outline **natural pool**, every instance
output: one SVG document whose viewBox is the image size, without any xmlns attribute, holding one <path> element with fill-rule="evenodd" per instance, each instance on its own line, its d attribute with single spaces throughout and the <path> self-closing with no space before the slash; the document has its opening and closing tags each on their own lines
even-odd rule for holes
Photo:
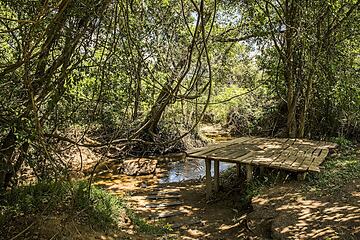
<svg viewBox="0 0 360 240">
<path fill-rule="evenodd" d="M 202 159 L 187 158 L 186 160 L 180 161 L 169 162 L 166 167 L 167 171 L 164 176 L 159 179 L 159 183 L 169 183 L 180 182 L 188 180 L 197 180 L 203 178 L 205 175 L 205 161 Z M 230 163 L 220 162 L 220 172 L 225 170 L 235 165 L 236 164 Z M 213 167 L 211 170 L 213 175 Z"/>
</svg>

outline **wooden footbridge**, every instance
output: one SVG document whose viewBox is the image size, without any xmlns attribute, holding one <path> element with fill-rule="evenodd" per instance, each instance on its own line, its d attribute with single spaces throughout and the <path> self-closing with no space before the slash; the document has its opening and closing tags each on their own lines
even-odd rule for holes
<svg viewBox="0 0 360 240">
<path fill-rule="evenodd" d="M 335 148 L 337 144 L 320 141 L 315 141 L 300 139 L 278 138 L 268 138 L 242 137 L 227 142 L 212 145 L 192 150 L 187 152 L 188 157 L 204 159 L 206 163 L 206 178 L 207 198 L 210 197 L 212 190 L 211 161 L 214 161 L 214 191 L 218 191 L 219 187 L 219 162 L 228 162 L 237 164 L 238 174 L 242 165 L 246 165 L 247 182 L 251 180 L 253 175 L 253 166 L 259 166 L 261 171 L 265 168 L 281 169 L 299 173 L 298 178 L 303 178 L 306 172 L 316 172 L 320 171 L 319 165 L 323 162 L 328 154 L 330 149 Z"/>
</svg>

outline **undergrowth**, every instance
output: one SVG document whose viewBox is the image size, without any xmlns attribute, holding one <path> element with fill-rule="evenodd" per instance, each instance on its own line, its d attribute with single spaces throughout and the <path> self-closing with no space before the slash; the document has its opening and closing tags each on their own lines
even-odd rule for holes
<svg viewBox="0 0 360 240">
<path fill-rule="evenodd" d="M 68 182 L 40 182 L 33 185 L 23 186 L 6 193 L 2 198 L 1 202 L 2 210 L 0 219 L 0 223 L 18 215 L 40 214 L 45 215 L 56 213 L 66 213 L 74 216 L 84 222 L 103 229 L 112 228 L 117 226 L 121 214 L 123 214 L 124 205 L 122 200 L 100 189 L 93 186 L 89 188 L 88 183 L 83 181 L 74 183 Z"/>
<path fill-rule="evenodd" d="M 132 210 L 128 209 L 127 210 L 127 214 L 128 216 L 132 221 L 135 226 L 137 226 L 139 232 L 156 235 L 164 234 L 169 232 L 172 231 L 171 225 L 167 224 L 163 224 L 162 222 L 159 222 L 155 224 L 150 224 L 145 220 L 136 215 Z"/>
<path fill-rule="evenodd" d="M 240 194 L 239 205 L 243 208 L 248 208 L 252 198 L 260 194 L 261 194 L 262 190 L 267 187 L 275 185 L 277 183 L 282 182 L 289 178 L 289 174 L 278 170 L 266 169 L 263 175 L 259 175 L 256 170 L 253 180 L 247 183 L 245 179 L 246 174 L 244 169 L 242 169 L 240 179 L 236 173 L 236 168 L 230 168 L 222 172 L 221 176 L 224 182 L 225 182 L 226 188 L 231 188 L 229 189 L 237 188 L 241 189 Z"/>
<path fill-rule="evenodd" d="M 308 183 L 305 187 L 308 189 L 318 190 L 320 192 L 328 193 L 335 192 L 341 189 L 345 185 L 356 179 L 360 179 L 360 156 L 353 151 L 344 153 L 334 156 L 330 157 L 325 161 L 323 165 L 324 169 L 319 173 L 309 175 L 307 179 Z"/>
<path fill-rule="evenodd" d="M 33 185 L 19 187 L 0 196 L 0 236 L 5 236 L 9 234 L 6 229 L 24 217 L 37 218 L 34 216 L 58 216 L 67 220 L 66 222 L 73 220 L 83 224 L 93 226 L 91 227 L 102 231 L 119 229 L 126 219 L 130 219 L 131 221 L 140 232 L 149 233 L 160 234 L 169 230 L 165 227 L 154 225 L 150 225 L 144 220 L 140 218 L 129 209 L 123 199 L 113 195 L 97 187 L 93 186 L 89 187 L 88 182 L 84 181 L 77 182 L 39 182 Z M 17 226 L 24 229 L 27 226 Z"/>
</svg>

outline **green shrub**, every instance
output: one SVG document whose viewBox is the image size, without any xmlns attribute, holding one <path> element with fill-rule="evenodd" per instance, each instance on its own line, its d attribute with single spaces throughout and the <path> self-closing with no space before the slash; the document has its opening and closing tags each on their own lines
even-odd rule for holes
<svg viewBox="0 0 360 240">
<path fill-rule="evenodd" d="M 146 221 L 138 216 L 132 211 L 129 209 L 127 209 L 127 214 L 135 226 L 137 226 L 139 232 L 158 235 L 166 233 L 172 231 L 171 227 L 172 226 L 168 224 L 164 224 L 160 222 L 159 222 L 155 224 L 150 224 Z"/>
<path fill-rule="evenodd" d="M 100 227 L 103 229 L 116 227 L 121 219 L 121 214 L 126 214 L 123 201 L 117 197 L 110 194 L 105 191 L 93 186 L 89 187 L 88 182 L 82 181 L 80 182 L 39 182 L 35 184 L 18 188 L 6 193 L 1 198 L 0 204 L 1 208 L 0 217 L 0 224 L 4 223 L 8 220 L 17 216 L 22 215 L 40 214 L 44 215 L 51 214 L 58 212 L 64 213 L 79 218 L 85 222 L 95 227 Z"/>
<path fill-rule="evenodd" d="M 354 179 L 360 178 L 360 161 L 358 155 L 350 154 L 345 156 L 338 156 L 328 159 L 323 165 L 325 169 L 322 172 L 310 175 L 308 179 L 309 183 L 309 187 L 317 189 L 321 192 L 327 193 L 328 191 L 333 192 L 337 190 L 341 189 L 341 187 L 350 182 Z"/>
<path fill-rule="evenodd" d="M 24 213 L 34 213 L 46 210 L 52 210 L 57 207 L 59 207 L 59 201 L 63 201 L 69 190 L 69 186 L 65 183 L 53 182 L 40 182 L 33 185 L 22 187 L 17 188 L 11 191 L 6 193 L 2 198 L 1 205 L 10 207 L 17 211 Z"/>
<path fill-rule="evenodd" d="M 336 143 L 337 144 L 338 144 L 340 150 L 352 150 L 353 144 L 352 142 L 344 137 L 340 136 L 342 137 L 337 137 L 332 139 L 332 142 Z"/>
<path fill-rule="evenodd" d="M 93 225 L 97 225 L 103 228 L 116 225 L 121 216 L 125 212 L 123 201 L 119 198 L 110 194 L 105 191 L 93 186 L 92 186 L 90 190 L 88 183 L 84 181 L 81 181 L 76 184 L 74 188 L 73 199 L 73 206 L 75 211 L 80 211 L 82 215 L 87 221 Z"/>
</svg>

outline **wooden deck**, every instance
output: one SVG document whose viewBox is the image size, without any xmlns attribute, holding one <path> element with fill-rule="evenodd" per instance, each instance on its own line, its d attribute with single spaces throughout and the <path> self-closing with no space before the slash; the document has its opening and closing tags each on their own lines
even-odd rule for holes
<svg viewBox="0 0 360 240">
<path fill-rule="evenodd" d="M 211 187 L 211 177 L 210 172 L 211 164 L 211 160 L 214 160 L 214 164 L 215 192 L 218 188 L 219 166 L 219 161 L 226 162 L 237 163 L 238 167 L 245 164 L 247 171 L 247 178 L 249 181 L 252 177 L 252 167 L 256 166 L 279 169 L 302 173 L 310 171 L 316 172 L 320 171 L 319 165 L 324 161 L 329 152 L 329 149 L 335 148 L 337 144 L 320 141 L 315 141 L 300 139 L 268 138 L 242 137 L 224 143 L 216 144 L 186 152 L 188 157 L 197 158 L 206 160 L 206 173 L 208 192 Z"/>
</svg>

